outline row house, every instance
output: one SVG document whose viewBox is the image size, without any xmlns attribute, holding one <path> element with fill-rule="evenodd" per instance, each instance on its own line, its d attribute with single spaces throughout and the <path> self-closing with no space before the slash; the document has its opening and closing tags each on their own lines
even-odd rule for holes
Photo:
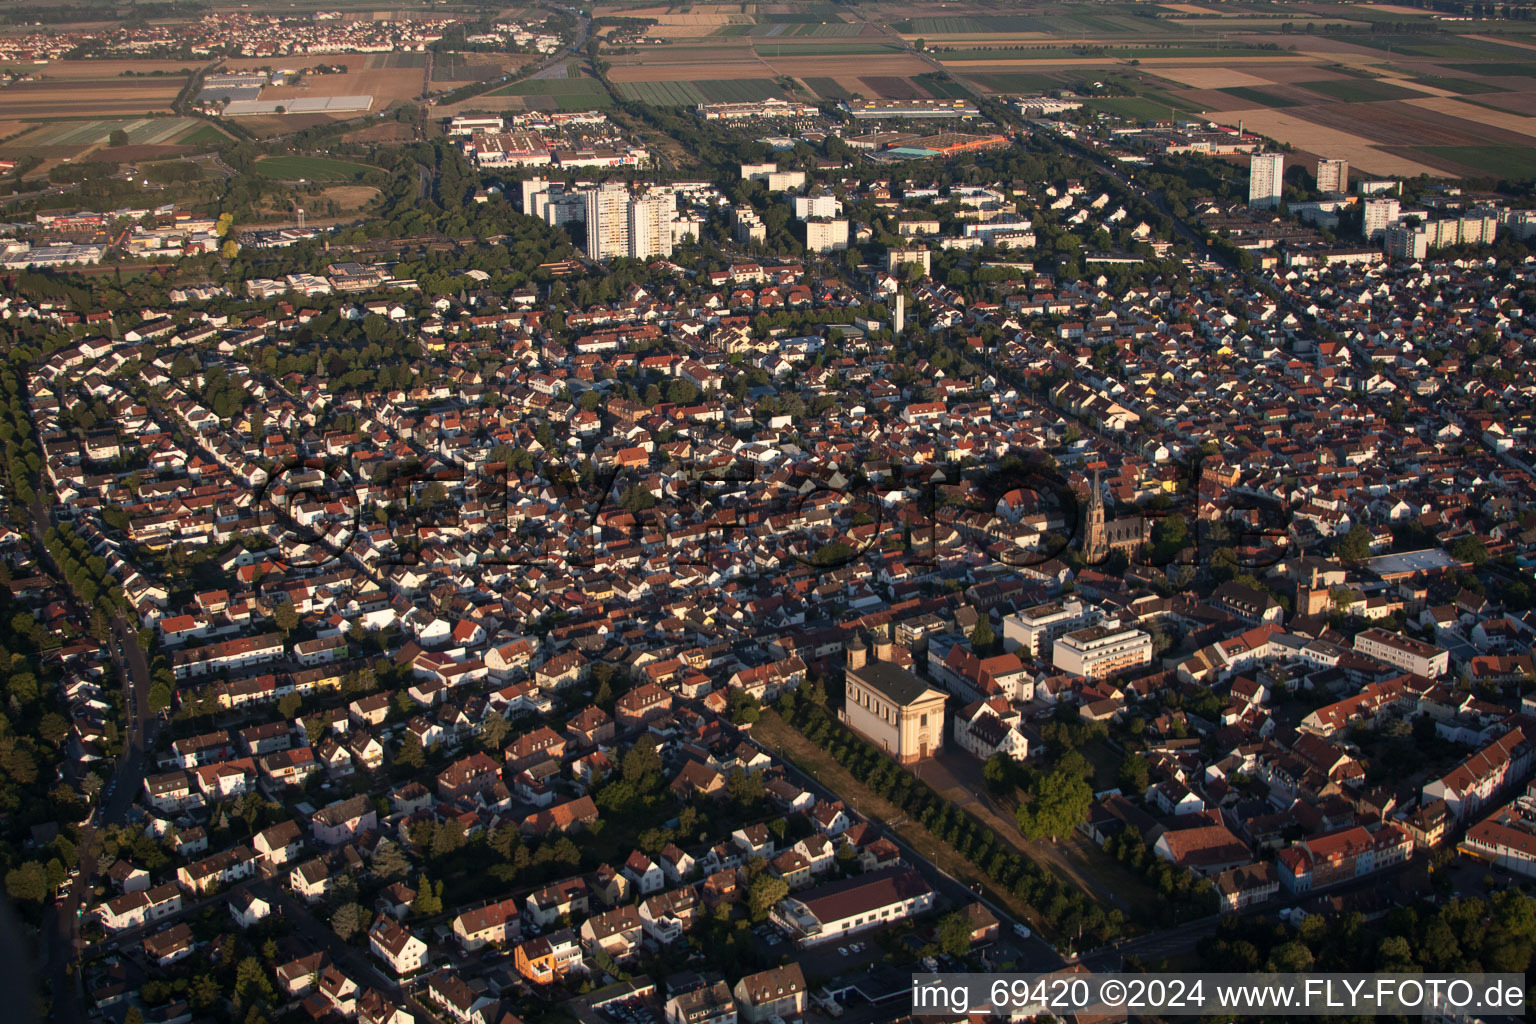
<svg viewBox="0 0 1536 1024">
<path fill-rule="evenodd" d="M 224 885 L 251 877 L 256 873 L 259 860 L 250 847 L 241 844 L 177 869 L 177 880 L 188 891 L 198 894 L 204 894 Z"/>
<path fill-rule="evenodd" d="M 1423 786 L 1423 802 L 1427 804 L 1435 800 L 1444 800 L 1452 816 L 1459 822 L 1467 822 L 1510 786 L 1522 780 L 1529 775 L 1536 760 L 1536 747 L 1528 737 L 1525 726 L 1513 728 L 1478 751 L 1444 776 Z"/>
<path fill-rule="evenodd" d="M 1281 884 L 1290 894 L 1302 894 L 1379 872 L 1407 860 L 1414 849 L 1414 839 L 1404 830 L 1391 823 L 1374 827 L 1352 826 L 1299 841 L 1281 851 L 1276 863 Z"/>
</svg>

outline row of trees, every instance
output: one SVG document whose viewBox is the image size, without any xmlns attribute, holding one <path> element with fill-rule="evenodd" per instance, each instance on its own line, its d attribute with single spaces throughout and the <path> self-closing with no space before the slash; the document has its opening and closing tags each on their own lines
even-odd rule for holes
<svg viewBox="0 0 1536 1024">
<path fill-rule="evenodd" d="M 1034 908 L 1049 931 L 1080 937 L 1086 947 L 1111 942 L 1124 928 L 1119 910 L 1106 911 L 1082 891 L 1065 884 L 998 837 L 996 833 L 880 753 L 834 719 L 823 702 L 791 691 L 779 700 L 778 709 L 783 718 L 813 744 L 827 752 L 869 788 L 898 807 L 937 838 L 975 865 L 995 886 L 1008 891 Z"/>
</svg>

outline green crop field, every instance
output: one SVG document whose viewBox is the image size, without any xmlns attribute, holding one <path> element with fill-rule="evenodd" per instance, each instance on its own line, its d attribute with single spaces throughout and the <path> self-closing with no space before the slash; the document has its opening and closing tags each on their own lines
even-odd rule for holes
<svg viewBox="0 0 1536 1024">
<path fill-rule="evenodd" d="M 704 94 L 708 102 L 748 102 L 774 98 L 783 98 L 783 90 L 770 79 L 740 79 L 736 80 L 702 80 L 690 83 Z"/>
<path fill-rule="evenodd" d="M 328 182 L 350 181 L 376 168 L 366 165 L 324 157 L 294 156 L 261 157 L 256 163 L 255 168 L 261 175 L 278 180 L 301 180 Z"/>
<path fill-rule="evenodd" d="M 1171 106 L 1142 96 L 1093 99 L 1087 102 L 1090 108 L 1133 120 L 1166 120 L 1171 114 Z M 1193 112 L 1186 104 L 1176 103 L 1172 108 L 1188 113 Z"/>
<path fill-rule="evenodd" d="M 839 38 L 858 37 L 864 30 L 864 26 L 838 21 L 837 22 L 792 24 L 761 24 L 754 26 L 725 26 L 729 28 L 744 27 L 750 32 L 734 34 L 749 34 L 756 38 L 786 39 L 791 37 L 804 38 Z"/>
<path fill-rule="evenodd" d="M 845 41 L 832 39 L 824 41 L 785 41 L 770 40 L 754 42 L 753 48 L 758 56 L 771 59 L 777 57 L 855 55 L 902 53 L 906 51 L 892 43 L 875 40 L 850 39 Z"/>
<path fill-rule="evenodd" d="M 970 91 L 963 85 L 953 80 L 942 77 L 937 73 L 929 73 L 917 75 L 914 80 L 920 87 L 936 99 L 968 99 L 971 95 Z"/>
<path fill-rule="evenodd" d="M 693 83 L 672 81 L 667 82 L 626 82 L 614 83 L 614 87 L 625 99 L 656 106 L 695 105 L 710 101 Z"/>
<path fill-rule="evenodd" d="M 206 122 L 193 118 L 164 117 L 160 118 L 116 119 L 83 118 L 76 120 L 49 119 L 47 123 L 13 140 L 8 147 L 84 147 L 106 143 L 113 130 L 123 129 L 130 145 L 154 145 L 167 144 L 178 137 L 209 126 Z"/>
<path fill-rule="evenodd" d="M 845 100 L 852 98 L 852 93 L 838 84 L 835 79 L 828 77 L 813 77 L 803 79 L 804 83 L 820 97 L 827 100 Z"/>
<path fill-rule="evenodd" d="M 1333 99 L 1348 102 L 1366 102 L 1421 98 L 1424 93 L 1380 80 L 1360 79 L 1344 80 L 1326 80 L 1302 83 L 1302 87 Z"/>
<path fill-rule="evenodd" d="M 580 99 L 593 103 L 608 101 L 610 97 L 602 84 L 594 78 L 527 79 L 512 83 L 490 92 L 489 96 L 550 96 L 562 99 Z"/>
<path fill-rule="evenodd" d="M 1276 108 L 1298 106 L 1298 102 L 1260 89 L 1248 87 L 1226 87 L 1217 91 L 1254 103 L 1258 106 L 1270 108 Z"/>
<path fill-rule="evenodd" d="M 737 80 L 715 80 L 648 82 L 619 82 L 614 86 L 625 99 L 658 106 L 689 106 L 706 103 L 749 102 L 783 96 L 783 90 L 771 79 L 741 79 Z"/>
<path fill-rule="evenodd" d="M 1062 88 L 1063 81 L 1051 75 L 1028 73 L 1013 73 L 1003 72 L 966 75 L 966 80 L 973 82 L 988 92 L 1011 94 L 1032 94 Z"/>
<path fill-rule="evenodd" d="M 1232 57 L 1279 56 L 1279 51 L 1250 47 L 1210 45 L 1129 46 L 1124 47 L 1073 46 L 1042 44 L 988 48 L 971 48 L 940 52 L 936 55 L 944 62 L 967 61 L 1055 60 L 1107 58 L 1124 59 L 1206 57 Z"/>
<path fill-rule="evenodd" d="M 1450 64 L 1445 66 L 1460 72 L 1493 77 L 1536 77 L 1536 60 L 1528 63 L 1466 63 Z"/>
<path fill-rule="evenodd" d="M 175 139 L 175 145 L 197 146 L 208 145 L 219 145 L 230 141 L 230 137 L 218 128 L 210 124 L 205 124 Z"/>
<path fill-rule="evenodd" d="M 1492 84 L 1471 79 L 1442 77 L 1433 75 L 1416 75 L 1411 78 L 1416 83 L 1464 95 L 1474 95 L 1504 91 Z"/>
<path fill-rule="evenodd" d="M 1459 38 L 1455 41 L 1439 41 L 1439 37 L 1416 35 L 1389 35 L 1377 33 L 1362 33 L 1348 37 L 1351 43 L 1403 55 L 1449 60 L 1476 60 L 1480 58 L 1511 60 L 1521 60 L 1530 58 L 1530 51 L 1521 48 Z"/>
<path fill-rule="evenodd" d="M 1451 146 L 1417 147 L 1418 152 L 1434 157 L 1441 157 L 1480 171 L 1492 177 L 1522 181 L 1536 178 L 1536 163 L 1532 159 L 1532 151 L 1527 147 L 1487 145 L 1483 146 Z"/>
</svg>

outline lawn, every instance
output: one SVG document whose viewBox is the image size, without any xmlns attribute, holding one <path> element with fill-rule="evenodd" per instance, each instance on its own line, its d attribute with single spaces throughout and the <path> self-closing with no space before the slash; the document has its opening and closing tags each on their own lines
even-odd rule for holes
<svg viewBox="0 0 1536 1024">
<path fill-rule="evenodd" d="M 256 169 L 264 176 L 278 180 L 339 181 L 353 180 L 376 168 L 367 165 L 324 157 L 296 156 L 261 157 L 256 164 Z"/>
<path fill-rule="evenodd" d="M 1483 146 L 1453 146 L 1417 147 L 1418 152 L 1451 160 L 1494 177 L 1518 181 L 1536 179 L 1536 162 L 1532 158 L 1532 150 L 1528 147 L 1487 145 Z"/>
<path fill-rule="evenodd" d="M 1347 80 L 1325 80 L 1301 83 L 1302 87 L 1325 96 L 1345 102 L 1367 102 L 1422 98 L 1423 93 L 1384 81 L 1369 79 L 1351 79 Z"/>
<path fill-rule="evenodd" d="M 1260 89 L 1240 86 L 1221 88 L 1220 92 L 1251 102 L 1258 106 L 1272 108 L 1299 106 L 1298 102 Z"/>
</svg>

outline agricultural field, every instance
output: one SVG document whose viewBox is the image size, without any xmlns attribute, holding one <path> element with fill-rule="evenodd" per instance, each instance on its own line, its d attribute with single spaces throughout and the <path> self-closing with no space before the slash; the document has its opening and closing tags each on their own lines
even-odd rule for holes
<svg viewBox="0 0 1536 1024">
<path fill-rule="evenodd" d="M 1476 146 L 1421 147 L 1418 152 L 1428 159 L 1437 163 L 1446 162 L 1466 170 L 1462 173 L 1474 175 L 1484 175 L 1508 179 L 1528 179 L 1533 175 L 1532 150 L 1525 146 Z"/>
<path fill-rule="evenodd" d="M 373 97 L 372 112 L 380 112 L 397 103 L 416 101 L 423 89 L 424 67 L 397 68 L 388 65 L 399 55 L 389 54 L 355 55 L 305 57 L 301 62 L 285 63 L 269 58 L 245 58 L 226 61 L 225 66 L 231 72 L 257 70 L 276 67 L 313 66 L 321 63 L 346 67 L 345 74 L 304 74 L 295 85 L 265 87 L 260 96 L 264 100 L 367 95 Z"/>
<path fill-rule="evenodd" d="M 0 157 L 13 158 L 30 154 L 46 158 L 75 158 L 107 144 L 113 131 L 121 129 L 126 135 L 130 147 L 196 146 L 226 139 L 225 135 L 207 122 L 196 118 L 160 118 L 56 120 L 46 125 L 34 126 L 0 144 Z"/>
<path fill-rule="evenodd" d="M 1274 108 L 1279 107 L 1287 107 L 1300 105 L 1300 101 L 1290 99 L 1277 93 L 1244 86 L 1221 88 L 1219 92 L 1232 96 L 1234 99 L 1246 101 L 1252 105 Z"/>
<path fill-rule="evenodd" d="M 706 97 L 693 83 L 678 81 L 637 81 L 615 83 L 615 89 L 624 98 L 631 101 L 657 106 L 693 106 L 707 101 Z"/>
<path fill-rule="evenodd" d="M 917 76 L 915 82 L 930 96 L 941 99 L 961 99 L 968 98 L 972 91 L 958 81 L 944 78 L 937 73 L 931 73 Z"/>
<path fill-rule="evenodd" d="M 187 81 L 181 76 L 104 78 L 100 77 L 65 78 L 48 75 L 38 80 L 19 81 L 0 87 L 0 108 L 7 119 L 28 120 L 50 120 L 63 117 L 93 116 L 97 117 L 130 116 L 170 112 L 172 103 Z"/>
<path fill-rule="evenodd" d="M 829 77 L 808 77 L 802 80 L 807 87 L 824 100 L 839 101 L 851 99 L 854 93 L 839 83 L 837 79 Z"/>
<path fill-rule="evenodd" d="M 331 158 L 307 156 L 278 156 L 261 158 L 256 163 L 256 170 L 263 175 L 277 180 L 288 181 L 341 182 L 354 180 L 376 168 L 370 166 Z"/>
<path fill-rule="evenodd" d="M 487 81 L 501 77 L 507 73 L 507 67 L 493 56 L 476 53 L 464 54 L 438 54 L 433 64 L 431 80 L 435 84 L 440 83 L 448 85 Z M 425 54 L 400 56 L 419 56 L 425 58 Z"/>
<path fill-rule="evenodd" d="M 1364 102 L 1409 99 L 1424 95 L 1424 91 L 1405 87 L 1378 80 L 1347 79 L 1318 81 L 1301 83 L 1302 87 L 1340 101 L 1349 102 Z"/>
<path fill-rule="evenodd" d="M 612 99 L 601 82 L 590 78 L 557 78 L 553 79 L 531 79 L 509 84 L 487 93 L 486 97 L 514 96 L 523 97 L 530 106 L 546 109 L 552 105 L 559 105 L 563 109 L 587 109 L 611 105 Z"/>
<path fill-rule="evenodd" d="M 758 41 L 753 47 L 758 57 L 771 60 L 781 57 L 869 55 L 895 54 L 905 52 L 893 42 L 863 39 L 847 39 L 849 40 L 801 41 L 782 42 L 775 40 Z"/>
<path fill-rule="evenodd" d="M 616 88 L 625 98 L 638 102 L 661 106 L 724 102 L 746 102 L 783 96 L 783 91 L 774 81 L 767 79 L 727 79 L 686 82 L 629 82 L 616 84 Z"/>
<path fill-rule="evenodd" d="M 1064 84 L 1062 79 L 1049 74 L 1018 72 L 989 72 L 976 74 L 967 74 L 963 76 L 964 80 L 987 92 L 1005 94 L 1031 94 L 1062 88 Z"/>
</svg>

